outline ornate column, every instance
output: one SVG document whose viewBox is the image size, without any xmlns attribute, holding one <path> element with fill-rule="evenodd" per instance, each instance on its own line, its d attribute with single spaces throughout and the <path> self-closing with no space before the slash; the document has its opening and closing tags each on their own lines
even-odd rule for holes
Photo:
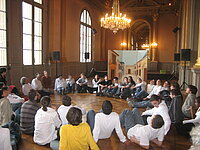
<svg viewBox="0 0 200 150">
<path fill-rule="evenodd" d="M 200 89 L 200 69 L 199 68 L 193 68 L 191 70 L 193 74 L 193 77 L 192 78 L 194 79 L 192 80 L 192 85 L 196 86 L 197 87 L 197 89 Z M 200 94 L 198 91 L 197 95 Z M 199 90 L 198 90 L 199 91 Z"/>
<path fill-rule="evenodd" d="M 195 66 L 193 67 L 200 68 L 200 14 L 199 16 L 199 32 L 198 45 L 198 55 Z"/>
<path fill-rule="evenodd" d="M 157 22 L 159 15 L 160 14 L 156 13 L 153 15 L 153 38 L 152 42 L 155 43 L 157 43 Z M 151 47 L 152 52 L 152 56 L 151 60 L 154 62 L 158 61 L 157 60 L 157 46 L 152 46 L 154 47 Z"/>
</svg>

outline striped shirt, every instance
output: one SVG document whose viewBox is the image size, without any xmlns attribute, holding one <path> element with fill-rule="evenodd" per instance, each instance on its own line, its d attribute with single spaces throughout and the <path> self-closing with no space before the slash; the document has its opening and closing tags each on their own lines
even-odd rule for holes
<svg viewBox="0 0 200 150">
<path fill-rule="evenodd" d="M 35 115 L 38 109 L 40 108 L 38 104 L 30 101 L 31 100 L 27 101 L 24 103 L 23 104 L 21 108 L 20 120 L 20 124 L 21 130 L 23 133 L 29 134 L 33 134 L 34 132 L 35 119 Z"/>
</svg>

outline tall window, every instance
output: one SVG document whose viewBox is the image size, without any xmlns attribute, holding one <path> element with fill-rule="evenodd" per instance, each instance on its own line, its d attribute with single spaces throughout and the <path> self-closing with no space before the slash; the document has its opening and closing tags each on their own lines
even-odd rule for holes
<svg viewBox="0 0 200 150">
<path fill-rule="evenodd" d="M 42 64 L 42 53 L 43 43 L 42 24 L 42 0 L 34 0 L 31 4 L 24 2 L 22 2 L 22 8 L 23 32 L 23 64 L 26 65 L 30 65 L 35 64 L 33 65 L 38 65 Z"/>
<path fill-rule="evenodd" d="M 7 31 L 6 24 L 6 0 L 0 0 L 0 66 L 6 66 L 7 64 L 7 46 L 6 31 Z"/>
<path fill-rule="evenodd" d="M 91 57 L 92 41 L 92 31 L 91 22 L 91 18 L 88 11 L 87 10 L 83 10 L 81 14 L 80 25 L 80 62 L 91 62 Z"/>
</svg>

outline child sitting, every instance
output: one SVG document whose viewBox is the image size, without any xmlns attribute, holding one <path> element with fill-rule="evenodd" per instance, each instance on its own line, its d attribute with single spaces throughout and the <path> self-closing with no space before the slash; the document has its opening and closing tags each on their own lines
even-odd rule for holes
<svg viewBox="0 0 200 150">
<path fill-rule="evenodd" d="M 59 128 L 61 124 L 61 122 L 56 111 L 52 108 L 50 107 L 51 101 L 50 97 L 49 96 L 45 96 L 41 98 L 41 103 L 42 107 L 38 110 L 35 116 L 35 122 L 34 139 L 33 137 L 34 142 L 40 145 L 45 145 L 50 143 L 57 138 L 57 132 L 56 128 Z"/>
<path fill-rule="evenodd" d="M 75 107 L 73 107 L 69 109 L 69 110 L 66 117 L 69 123 L 70 124 L 64 125 L 62 126 L 60 130 L 60 145 L 59 150 L 88 150 L 89 146 L 91 150 L 99 150 L 99 149 L 92 136 L 89 125 L 86 123 L 81 123 L 82 121 L 82 114 L 81 110 Z"/>
<path fill-rule="evenodd" d="M 195 101 L 196 97 L 197 89 L 196 87 L 192 85 L 188 85 L 188 89 L 187 87 L 186 92 L 188 94 L 182 107 L 182 111 L 185 116 L 186 117 L 190 118 L 192 117 L 191 114 L 191 107 L 195 105 Z"/>
<path fill-rule="evenodd" d="M 9 94 L 8 87 L 3 87 L 0 92 L 1 99 L 0 100 L 0 125 L 3 125 L 9 122 L 10 120 L 11 122 L 11 117 L 13 113 L 11 105 L 8 98 L 7 97 Z"/>
</svg>

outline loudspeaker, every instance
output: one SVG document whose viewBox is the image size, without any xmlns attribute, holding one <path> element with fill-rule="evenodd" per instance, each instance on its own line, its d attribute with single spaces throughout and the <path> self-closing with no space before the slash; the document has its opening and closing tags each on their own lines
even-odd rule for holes
<svg viewBox="0 0 200 150">
<path fill-rule="evenodd" d="M 180 28 L 178 26 L 176 27 L 172 30 L 172 32 L 176 33 Z"/>
<path fill-rule="evenodd" d="M 190 61 L 191 59 L 190 60 L 191 54 L 191 49 L 181 49 L 181 61 Z"/>
<path fill-rule="evenodd" d="M 175 53 L 174 56 L 174 61 L 180 61 L 180 53 Z"/>
<path fill-rule="evenodd" d="M 52 56 L 52 60 L 55 61 L 59 61 L 60 59 L 60 51 L 53 51 Z"/>
<path fill-rule="evenodd" d="M 89 52 L 85 52 L 85 59 L 89 59 Z"/>
<path fill-rule="evenodd" d="M 95 28 L 93 28 L 92 31 L 93 34 L 96 34 L 97 32 Z"/>
</svg>

